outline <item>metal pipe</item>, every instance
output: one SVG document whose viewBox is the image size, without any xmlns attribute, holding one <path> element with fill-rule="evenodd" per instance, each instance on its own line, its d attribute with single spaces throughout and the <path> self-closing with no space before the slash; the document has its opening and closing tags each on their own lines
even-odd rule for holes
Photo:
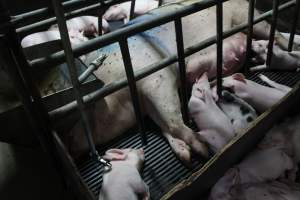
<svg viewBox="0 0 300 200">
<path fill-rule="evenodd" d="M 102 64 L 104 60 L 105 60 L 107 56 L 105 54 L 103 55 L 102 55 L 91 63 L 89 65 L 85 71 L 78 77 L 79 83 L 83 83 L 93 72 L 94 71 L 98 69 Z M 84 66 L 85 64 L 80 60 L 82 59 L 78 59 Z"/>
<path fill-rule="evenodd" d="M 31 78 L 29 72 L 28 74 L 29 67 L 21 48 L 18 39 L 17 35 L 13 26 L 10 22 L 11 18 L 9 16 L 9 12 L 3 5 L 0 1 L 0 21 L 1 25 L 0 32 L 1 37 L 0 41 L 1 49 L 0 56 L 1 56 L 0 60 L 8 73 L 14 85 L 17 90 L 26 112 L 32 127 L 35 133 L 41 144 L 41 145 L 47 156 L 51 158 L 53 164 L 60 174 L 63 175 L 61 168 L 57 161 L 57 156 L 51 135 L 51 129 L 52 129 L 49 117 L 41 101 L 41 99 L 36 87 L 34 86 Z"/>
<path fill-rule="evenodd" d="M 220 2 L 218 1 L 216 9 L 216 16 L 217 22 L 216 20 L 217 30 L 216 29 L 217 34 L 216 36 L 217 42 L 217 93 L 220 99 L 222 96 L 222 76 L 223 58 L 223 6 L 222 2 Z"/>
<path fill-rule="evenodd" d="M 266 65 L 269 67 L 271 64 L 272 57 L 273 53 L 273 46 L 275 34 L 278 15 L 278 12 L 279 0 L 273 0 L 273 17 L 271 25 L 269 40 L 268 47 L 267 57 L 266 61 Z"/>
<path fill-rule="evenodd" d="M 175 27 L 176 37 L 177 51 L 179 68 L 180 82 L 181 105 L 182 107 L 182 116 L 183 120 L 187 125 L 189 121 L 188 112 L 188 102 L 187 91 L 186 74 L 186 70 L 184 52 L 184 45 L 182 27 L 182 22 L 181 18 L 175 20 Z"/>
<path fill-rule="evenodd" d="M 95 38 L 88 41 L 83 44 L 78 46 L 74 48 L 73 52 L 76 58 L 82 55 L 90 52 L 115 42 L 121 37 L 123 36 L 128 38 L 132 35 L 136 34 L 138 32 L 142 32 L 146 30 L 162 24 L 170 22 L 175 16 L 179 17 L 183 17 L 203 9 L 210 7 L 214 5 L 213 0 L 204 0 L 199 2 L 195 5 L 193 4 L 176 10 L 180 13 L 174 14 L 174 12 L 170 13 L 165 13 L 158 16 L 150 15 L 148 21 L 146 21 L 134 24 L 104 35 L 101 37 Z M 48 57 L 37 59 L 30 62 L 31 66 L 34 68 L 39 68 L 52 67 L 62 63 L 65 61 L 65 55 L 63 51 L 55 53 Z M 260 22 L 273 15 L 273 11 L 268 11 L 261 15 L 256 19 L 256 23 Z M 280 11 L 291 7 L 297 2 L 294 0 L 286 3 L 280 6 Z M 221 0 L 225 2 L 229 0 Z M 210 4 L 206 3 L 210 1 Z M 247 28 L 247 25 L 244 27 Z"/>
<path fill-rule="evenodd" d="M 52 0 L 54 11 L 58 21 L 58 26 L 60 33 L 61 38 L 63 47 L 65 52 L 66 52 L 66 57 L 68 69 L 70 74 L 71 80 L 73 87 L 80 114 L 81 114 L 82 124 L 84 128 L 85 133 L 87 140 L 92 156 L 98 156 L 93 139 L 91 129 L 89 122 L 88 117 L 85 110 L 85 106 L 81 97 L 80 90 L 80 84 L 77 78 L 78 76 L 76 70 L 75 62 L 74 58 L 67 28 L 66 22 L 64 18 L 63 8 L 59 0 Z"/>
<path fill-rule="evenodd" d="M 17 32 L 20 37 L 23 37 L 27 35 L 35 32 L 44 30 L 48 28 L 57 22 L 56 17 L 53 17 L 37 22 L 17 29 Z M 98 11 L 101 7 L 100 3 L 96 3 L 89 6 L 72 11 L 65 14 L 65 18 L 68 19 L 79 16 L 84 15 Z M 108 0 L 105 4 L 107 7 L 113 5 L 117 3 L 125 2 L 127 0 Z"/>
<path fill-rule="evenodd" d="M 162 5 L 163 1 L 164 0 L 158 0 L 158 7 L 160 7 Z"/>
<path fill-rule="evenodd" d="M 11 21 L 12 24 L 16 26 L 17 25 L 22 23 L 26 23 L 26 22 L 35 18 L 38 18 L 49 17 L 50 12 L 52 14 L 50 10 L 51 10 L 51 7 L 45 7 L 32 11 L 28 12 L 13 16 L 13 18 Z M 65 13 L 66 12 L 69 12 L 74 8 L 80 7 L 91 4 L 91 3 L 96 2 L 98 2 L 95 0 L 70 0 L 62 3 L 64 8 Z"/>
<path fill-rule="evenodd" d="M 166 12 L 159 15 L 149 15 L 149 20 L 130 25 L 120 29 L 116 30 L 113 32 L 106 34 L 101 37 L 94 38 L 90 40 L 85 42 L 85 43 L 74 48 L 73 52 L 74 52 L 75 57 L 78 57 L 89 52 L 118 41 L 120 37 L 125 37 L 127 38 L 139 32 L 142 32 L 148 29 L 167 23 L 171 21 L 176 17 L 180 17 L 181 18 L 185 16 L 204 9 L 211 7 L 215 5 L 215 0 L 203 0 L 199 2 L 192 3 L 179 9 L 177 4 L 171 4 L 167 6 L 173 7 L 174 11 Z M 37 59 L 31 62 L 31 66 L 39 66 L 43 68 L 48 65 L 55 65 L 63 63 L 65 58 L 64 52 L 60 51 L 46 58 Z M 225 2 L 229 0 L 219 0 Z"/>
<path fill-rule="evenodd" d="M 104 87 L 83 97 L 84 102 L 88 104 L 92 103 L 127 86 L 128 84 L 126 77 L 119 80 L 104 86 Z M 178 58 L 176 54 L 170 56 L 161 60 L 160 62 L 152 64 L 140 70 L 135 73 L 135 81 L 141 80 L 141 79 L 166 67 L 176 62 Z M 216 35 L 205 40 L 190 47 L 185 49 L 185 54 L 184 52 L 185 57 L 189 56 L 201 50 L 210 46 L 211 45 L 216 43 Z M 74 101 L 54 110 L 49 113 L 52 119 L 59 119 L 68 114 L 72 112 L 77 106 L 76 102 Z M 242 31 L 248 27 L 248 23 L 243 23 L 223 33 L 223 37 L 224 39 L 233 35 L 241 31 Z M 269 11 L 259 16 L 259 17 L 254 20 L 254 24 L 261 22 L 272 15 L 273 11 Z M 295 3 L 295 1 L 291 1 L 287 3 L 280 6 L 279 10 L 283 10 L 292 7 Z"/>
<path fill-rule="evenodd" d="M 254 14 L 255 4 L 255 0 L 249 0 L 248 18 L 248 28 L 246 52 L 246 57 L 244 65 L 244 72 L 247 73 L 249 72 L 249 69 L 250 57 L 252 45 L 253 31 Z"/>
<path fill-rule="evenodd" d="M 126 38 L 122 38 L 119 42 L 120 47 L 123 59 L 123 61 L 125 68 L 127 78 L 131 96 L 132 101 L 135 113 L 135 116 L 139 126 L 139 130 L 141 134 L 141 137 L 143 145 L 146 145 L 147 143 L 146 131 L 145 130 L 143 116 L 141 110 L 141 106 L 139 100 L 139 96 L 137 91 L 133 68 L 132 66 L 130 54 L 128 46 L 128 43 Z"/>
<path fill-rule="evenodd" d="M 288 51 L 292 51 L 293 47 L 294 37 L 296 30 L 298 22 L 300 10 L 300 0 L 297 0 L 295 9 L 294 18 L 291 28 L 289 42 L 288 47 Z"/>
<path fill-rule="evenodd" d="M 134 18 L 134 13 L 136 0 L 131 0 L 130 14 L 129 20 L 130 18 L 130 20 Z"/>
</svg>

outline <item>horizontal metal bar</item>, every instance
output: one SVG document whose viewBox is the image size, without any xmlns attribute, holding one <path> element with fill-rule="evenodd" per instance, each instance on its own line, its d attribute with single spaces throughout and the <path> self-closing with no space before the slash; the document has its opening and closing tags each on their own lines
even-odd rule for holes
<svg viewBox="0 0 300 200">
<path fill-rule="evenodd" d="M 49 27 L 57 22 L 56 17 L 53 17 L 48 19 L 31 24 L 17 29 L 17 32 L 20 37 L 24 37 L 26 35 L 49 28 Z M 79 9 L 69 12 L 65 14 L 65 18 L 68 19 L 79 16 L 85 15 L 90 13 L 95 12 L 102 8 L 105 9 L 108 7 L 117 3 L 120 3 L 125 1 L 127 0 L 109 0 L 106 2 L 104 7 L 100 5 L 100 3 L 93 4 L 84 8 Z"/>
<path fill-rule="evenodd" d="M 160 9 L 153 10 L 153 14 L 156 11 L 158 15 L 149 14 L 149 20 L 134 24 L 104 35 L 90 40 L 81 45 L 79 45 L 73 50 L 75 57 L 78 57 L 89 52 L 100 48 L 118 41 L 120 37 L 125 37 L 127 38 L 138 33 L 163 24 L 173 21 L 174 17 L 183 17 L 201 10 L 211 7 L 215 5 L 217 1 L 215 0 L 203 0 L 199 2 L 194 2 L 187 1 L 185 5 L 181 8 L 178 8 L 178 4 L 168 4 L 170 5 L 160 7 Z M 51 65 L 56 65 L 62 63 L 65 59 L 65 55 L 63 51 L 60 51 L 46 58 L 43 58 L 32 61 L 31 64 L 34 67 L 42 66 L 43 67 Z M 160 12 L 159 10 L 164 8 L 168 8 L 166 12 Z M 223 3 L 229 0 L 221 0 Z"/>
<path fill-rule="evenodd" d="M 49 7 L 45 7 L 36 10 L 25 13 L 20 14 L 18 15 L 12 16 L 13 18 L 11 21 L 13 25 L 17 25 L 25 22 L 29 20 L 31 20 L 35 18 L 48 17 L 51 12 L 51 10 Z M 71 11 L 72 9 L 77 7 L 86 5 L 90 3 L 97 2 L 97 0 L 71 0 L 62 3 L 64 8 L 64 11 L 67 12 Z"/>
<path fill-rule="evenodd" d="M 83 97 L 84 103 L 92 103 L 98 100 L 127 86 L 128 83 L 125 77 L 119 80 L 112 83 L 106 85 L 102 88 L 90 94 Z M 152 64 L 142 69 L 135 72 L 135 80 L 137 81 L 176 62 L 179 60 L 176 54 L 170 56 L 161 60 L 160 62 Z M 184 53 L 185 57 L 189 56 L 195 53 L 216 43 L 216 36 L 213 36 L 197 44 L 185 49 Z M 51 118 L 56 118 L 58 119 L 68 114 L 73 111 L 77 107 L 76 102 L 72 102 L 54 110 L 49 113 Z M 223 39 L 231 36 L 247 28 L 249 24 L 243 23 L 223 33 Z M 259 16 L 255 21 L 254 19 L 254 25 L 266 19 L 272 15 L 272 11 L 269 11 Z M 289 8 L 295 4 L 295 1 L 291 1 L 279 7 L 279 11 Z"/>
<path fill-rule="evenodd" d="M 190 4 L 178 9 L 178 6 L 174 6 L 176 9 L 176 11 L 167 11 L 157 16 L 149 15 L 149 20 L 131 25 L 120 29 L 110 33 L 106 34 L 101 37 L 95 38 L 75 47 L 73 51 L 75 56 L 78 57 L 89 52 L 100 48 L 106 45 L 116 42 L 121 37 L 127 37 L 144 31 L 171 21 L 176 17 L 183 17 L 193 13 L 207 8 L 215 5 L 216 1 L 214 0 L 204 0 L 199 2 Z M 31 61 L 31 66 L 34 68 L 42 67 L 43 68 L 48 67 L 52 67 L 59 64 L 63 63 L 65 60 L 65 55 L 63 51 L 60 51 L 46 58 L 42 58 Z M 280 6 L 281 10 L 288 8 L 294 5 L 297 1 L 293 0 Z M 259 17 L 258 20 L 262 21 L 271 16 L 273 12 L 269 11 Z M 172 7 L 172 4 L 169 4 L 168 7 Z M 152 10 L 158 12 L 159 10 L 160 9 Z M 165 6 L 160 7 L 162 10 Z M 229 0 L 221 0 L 225 2 Z"/>
</svg>

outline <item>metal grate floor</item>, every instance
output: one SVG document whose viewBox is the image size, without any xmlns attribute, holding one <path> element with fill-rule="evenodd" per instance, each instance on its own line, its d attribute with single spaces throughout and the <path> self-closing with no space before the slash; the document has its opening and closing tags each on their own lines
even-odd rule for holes
<svg viewBox="0 0 300 200">
<path fill-rule="evenodd" d="M 146 158 L 142 175 L 143 179 L 148 185 L 150 189 L 151 199 L 159 199 L 177 183 L 191 175 L 195 171 L 199 170 L 205 161 L 193 161 L 192 168 L 185 167 L 175 156 L 167 142 L 162 135 L 158 127 L 150 120 L 146 120 L 148 131 L 147 135 L 148 139 L 148 145 L 144 149 Z M 96 162 L 92 160 L 87 160 L 78 165 L 78 168 L 83 179 L 94 194 L 98 196 L 102 181 L 102 176 L 103 168 Z M 110 144 L 97 149 L 101 155 L 104 153 L 106 149 L 113 148 L 139 148 L 142 146 L 139 133 L 135 129 L 131 129 L 126 135 L 121 138 L 118 138 Z M 300 80 L 300 72 L 263 72 L 264 75 L 277 82 L 290 86 L 292 86 Z M 260 73 L 254 73 L 247 76 L 250 79 L 262 84 L 265 84 L 256 76 Z"/>
</svg>

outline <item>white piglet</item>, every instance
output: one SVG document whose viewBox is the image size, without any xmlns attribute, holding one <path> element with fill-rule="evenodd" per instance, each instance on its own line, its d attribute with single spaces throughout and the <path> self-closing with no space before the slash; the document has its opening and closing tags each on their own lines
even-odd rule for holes
<svg viewBox="0 0 300 200">
<path fill-rule="evenodd" d="M 148 187 L 142 179 L 139 173 L 142 168 L 144 160 L 144 154 L 143 149 L 111 149 L 105 152 L 104 158 L 111 161 L 112 166 L 111 170 L 104 173 L 103 178 L 103 182 L 99 197 L 99 200 L 136 200 L 140 199 L 145 200 L 151 199 L 150 198 Z"/>
</svg>

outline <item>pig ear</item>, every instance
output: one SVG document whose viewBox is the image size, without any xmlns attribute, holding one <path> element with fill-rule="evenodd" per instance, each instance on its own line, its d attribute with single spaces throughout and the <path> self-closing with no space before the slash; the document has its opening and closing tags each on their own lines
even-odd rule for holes
<svg viewBox="0 0 300 200">
<path fill-rule="evenodd" d="M 244 75 L 240 73 L 235 73 L 237 74 L 233 74 L 232 76 L 234 80 L 240 81 L 246 83 L 245 76 Z"/>
<path fill-rule="evenodd" d="M 104 154 L 103 158 L 111 161 L 120 160 L 125 160 L 127 155 L 120 149 L 111 149 L 107 151 L 106 150 L 105 156 Z"/>
</svg>

